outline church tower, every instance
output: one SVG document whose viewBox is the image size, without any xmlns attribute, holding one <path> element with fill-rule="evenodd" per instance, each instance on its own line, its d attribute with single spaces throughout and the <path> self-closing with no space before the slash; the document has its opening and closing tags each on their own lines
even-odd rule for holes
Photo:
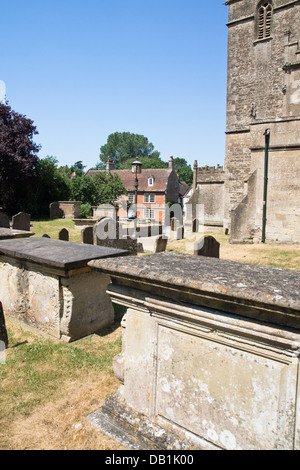
<svg viewBox="0 0 300 470">
<path fill-rule="evenodd" d="M 224 225 L 231 232 L 231 241 L 261 241 L 264 229 L 267 241 L 292 242 L 300 242 L 300 37 L 300 0 L 229 0 L 225 2 L 229 9 L 228 32 L 227 120 L 226 125 L 226 133 Z"/>
</svg>

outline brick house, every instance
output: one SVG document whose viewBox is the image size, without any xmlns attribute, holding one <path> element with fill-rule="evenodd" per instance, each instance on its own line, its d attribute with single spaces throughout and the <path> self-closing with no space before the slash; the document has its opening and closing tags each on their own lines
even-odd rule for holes
<svg viewBox="0 0 300 470">
<path fill-rule="evenodd" d="M 163 223 L 165 218 L 165 207 L 167 203 L 178 203 L 182 205 L 182 198 L 188 187 L 185 182 L 180 182 L 178 174 L 174 169 L 174 164 L 173 157 L 170 157 L 168 168 L 162 169 L 142 169 L 142 173 L 138 175 L 137 213 L 138 219 L 147 221 L 151 220 L 159 223 Z M 135 205 L 135 174 L 130 170 L 115 170 L 113 162 L 109 160 L 106 166 L 106 170 L 119 176 L 128 193 L 127 195 L 121 195 L 118 201 L 119 207 L 118 215 L 120 219 L 126 218 L 130 215 L 131 211 L 126 209 L 127 201 Z M 103 170 L 88 170 L 85 176 L 91 176 Z"/>
</svg>

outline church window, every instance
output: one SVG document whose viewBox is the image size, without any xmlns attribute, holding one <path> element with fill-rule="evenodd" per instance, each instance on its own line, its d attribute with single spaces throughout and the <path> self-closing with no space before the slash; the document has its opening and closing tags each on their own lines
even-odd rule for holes
<svg viewBox="0 0 300 470">
<path fill-rule="evenodd" d="M 269 38 L 271 35 L 272 15 L 273 11 L 272 4 L 271 2 L 263 2 L 263 3 L 259 5 L 258 12 L 258 39 L 262 39 Z"/>
</svg>

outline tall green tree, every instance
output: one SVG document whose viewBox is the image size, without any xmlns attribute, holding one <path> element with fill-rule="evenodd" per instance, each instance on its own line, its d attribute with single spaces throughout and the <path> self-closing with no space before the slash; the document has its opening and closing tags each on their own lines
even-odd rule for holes
<svg viewBox="0 0 300 470">
<path fill-rule="evenodd" d="M 71 180 L 67 173 L 58 168 L 58 160 L 53 156 L 47 156 L 46 158 L 40 159 L 36 166 L 36 174 L 35 187 L 28 201 L 28 210 L 32 216 L 39 217 L 47 217 L 49 214 L 49 204 L 52 202 L 62 200 L 69 200 L 70 196 L 70 186 Z"/>
<path fill-rule="evenodd" d="M 191 167 L 188 163 L 184 158 L 183 158 L 178 157 L 174 158 L 174 168 L 177 172 L 180 178 L 180 181 L 185 182 L 189 185 L 191 185 L 193 181 L 193 171 Z"/>
<path fill-rule="evenodd" d="M 158 159 L 160 155 L 160 152 L 154 150 L 154 146 L 145 136 L 128 132 L 116 132 L 108 136 L 107 143 L 100 148 L 100 160 L 104 165 L 108 159 L 112 159 L 114 163 L 115 169 L 120 169 L 125 162 L 139 158 L 146 157 L 150 159 Z"/>
<path fill-rule="evenodd" d="M 92 206 L 96 206 L 102 204 L 111 204 L 122 194 L 126 194 L 126 190 L 119 176 L 108 172 L 102 172 L 92 176 L 83 176 L 74 178 L 71 180 L 70 191 L 70 196 L 72 200 L 80 201 L 84 204 L 89 204 Z"/>
<path fill-rule="evenodd" d="M 163 161 L 160 157 L 153 157 L 141 156 L 143 157 L 139 157 L 139 160 L 142 164 L 142 168 L 145 169 L 153 169 L 168 168 L 168 163 Z M 134 159 L 130 158 L 120 165 L 120 169 L 131 169 Z"/>
</svg>

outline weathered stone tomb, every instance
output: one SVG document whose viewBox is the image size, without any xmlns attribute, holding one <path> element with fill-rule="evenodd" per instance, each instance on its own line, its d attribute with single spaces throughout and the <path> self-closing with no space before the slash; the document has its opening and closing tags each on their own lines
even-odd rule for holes
<svg viewBox="0 0 300 470">
<path fill-rule="evenodd" d="M 300 449 L 299 380 L 300 333 L 300 272 L 226 261 L 218 259 L 171 253 L 161 253 L 145 256 L 93 261 L 88 265 L 113 279 L 107 290 L 113 301 L 128 308 L 122 323 L 124 328 L 123 352 L 115 360 L 115 369 L 121 384 L 117 394 L 107 399 L 102 408 L 88 417 L 101 430 L 127 445 L 137 449 L 210 449 L 247 450 Z"/>
<path fill-rule="evenodd" d="M 110 298 L 106 292 L 106 288 L 110 281 L 109 276 L 92 270 L 87 264 L 89 260 L 117 256 L 126 256 L 126 251 L 46 238 L 28 238 L 0 241 L 0 298 L 5 314 L 12 319 L 18 320 L 56 338 L 66 341 L 72 341 L 93 333 L 113 322 L 114 318 L 114 312 Z"/>
</svg>

